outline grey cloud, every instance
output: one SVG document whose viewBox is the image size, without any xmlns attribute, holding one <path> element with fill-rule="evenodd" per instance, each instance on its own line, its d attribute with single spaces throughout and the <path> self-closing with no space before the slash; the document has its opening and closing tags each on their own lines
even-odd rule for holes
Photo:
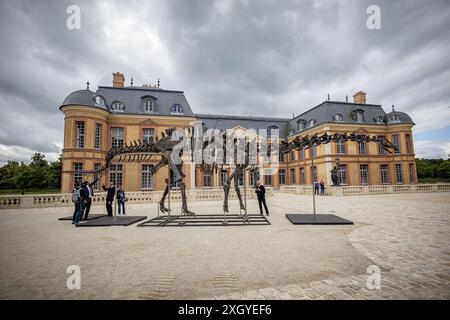
<svg viewBox="0 0 450 320">
<path fill-rule="evenodd" d="M 450 6 L 446 0 L 425 3 L 421 1 L 304 1 L 244 0 L 210 1 L 204 0 L 134 1 L 39 1 L 0 1 L 0 53 L 0 107 L 6 118 L 0 120 L 0 144 L 44 152 L 56 152 L 63 139 L 63 121 L 58 106 L 70 92 L 84 87 L 88 79 L 92 87 L 111 84 L 111 72 L 123 71 L 128 79 L 133 74 L 136 84 L 161 79 L 163 88 L 184 90 L 194 112 L 289 117 L 293 113 L 298 114 L 324 100 L 329 91 L 333 99 L 341 100 L 359 90 L 366 90 L 369 102 L 382 104 L 389 109 L 391 104 L 396 104 L 400 110 L 419 116 L 431 104 L 435 110 L 449 106 L 450 64 L 448 58 L 450 47 Z M 79 4 L 81 8 L 81 29 L 73 32 L 65 27 L 67 5 Z M 366 26 L 366 8 L 374 3 L 381 7 L 382 30 L 368 30 Z M 421 131 L 450 123 L 449 113 L 443 113 L 441 117 L 428 125 L 421 123 Z M 158 49 L 148 32 L 156 34 L 162 48 Z M 156 55 L 145 56 L 155 48 Z"/>
</svg>

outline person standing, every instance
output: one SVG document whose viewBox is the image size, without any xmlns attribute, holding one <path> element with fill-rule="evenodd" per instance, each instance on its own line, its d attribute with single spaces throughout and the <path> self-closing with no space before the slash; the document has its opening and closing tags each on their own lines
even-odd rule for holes
<svg viewBox="0 0 450 320">
<path fill-rule="evenodd" d="M 76 182 L 72 191 L 72 201 L 74 204 L 74 211 L 72 220 L 72 224 L 75 224 L 79 222 L 79 218 L 81 209 L 81 201 L 82 201 L 80 193 L 80 186 L 78 182 L 77 183 Z"/>
<path fill-rule="evenodd" d="M 123 209 L 123 215 L 125 215 L 125 204 L 126 200 L 125 193 L 122 188 L 123 187 L 119 187 L 117 191 L 117 198 L 118 210 L 118 214 L 121 214 L 121 209 Z"/>
<path fill-rule="evenodd" d="M 106 188 L 104 185 L 102 186 L 103 190 L 107 191 L 106 202 L 106 208 L 108 215 L 108 216 L 112 216 L 113 214 L 112 204 L 114 200 L 114 195 L 115 197 L 116 190 L 115 186 L 113 182 L 111 182 L 109 188 Z"/>
<path fill-rule="evenodd" d="M 255 191 L 257 195 L 260 210 L 260 214 L 263 215 L 262 205 L 263 206 L 264 204 L 264 208 L 267 216 L 269 216 L 269 213 L 265 199 L 265 195 L 266 191 L 264 185 L 263 186 L 259 180 L 256 184 L 256 188 Z"/>
<path fill-rule="evenodd" d="M 84 181 L 81 191 L 83 200 L 82 208 L 83 210 L 81 217 L 81 220 L 88 220 L 88 217 L 94 194 L 94 189 L 93 187 L 98 180 L 98 176 L 92 183 L 87 182 L 89 181 Z M 84 213 L 84 217 L 83 219 L 83 215 Z"/>
<path fill-rule="evenodd" d="M 325 189 L 325 185 L 322 179 L 320 182 L 320 195 L 324 195 Z"/>
<path fill-rule="evenodd" d="M 316 179 L 314 182 L 314 193 L 318 195 L 319 193 L 319 183 Z"/>
</svg>

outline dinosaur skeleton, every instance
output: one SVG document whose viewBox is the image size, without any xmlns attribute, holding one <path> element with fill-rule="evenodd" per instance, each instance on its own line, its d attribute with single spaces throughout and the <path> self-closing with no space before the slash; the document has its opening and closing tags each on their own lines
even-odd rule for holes
<svg viewBox="0 0 450 320">
<path fill-rule="evenodd" d="M 181 192 L 183 213 L 189 215 L 194 215 L 194 213 L 188 210 L 187 204 L 186 191 L 184 180 L 185 175 L 182 171 L 183 162 L 175 164 L 172 157 L 175 153 L 181 154 L 181 150 L 176 152 L 175 146 L 179 144 L 185 137 L 174 138 L 172 135 L 175 129 L 171 128 L 162 133 L 162 138 L 154 142 L 152 138 L 148 141 L 136 140 L 122 146 L 110 148 L 105 157 L 105 164 L 98 170 L 88 170 L 77 171 L 77 173 L 101 176 L 111 165 L 113 161 L 120 162 L 142 162 L 147 161 L 154 155 L 161 155 L 161 160 L 152 168 L 152 174 L 154 174 L 161 168 L 167 165 L 169 166 L 169 179 L 166 179 L 166 186 L 163 194 L 160 200 L 159 204 L 161 212 L 170 212 L 165 206 L 165 200 L 171 188 L 178 185 Z M 280 141 L 280 153 L 284 154 L 294 150 L 307 149 L 332 142 L 352 141 L 361 142 L 374 142 L 378 143 L 390 153 L 398 148 L 382 136 L 374 136 L 362 135 L 354 133 L 348 134 L 341 134 L 335 133 L 330 135 L 325 133 L 321 135 L 315 135 L 311 137 L 306 136 L 301 138 L 299 136 L 290 142 Z M 239 185 L 239 178 L 243 172 L 247 170 L 252 173 L 255 183 L 259 178 L 259 173 L 258 166 L 254 163 L 250 163 L 250 143 L 255 142 L 254 140 L 244 140 L 245 145 L 244 148 L 245 156 L 244 161 L 238 163 L 237 158 L 237 147 L 243 140 L 234 139 L 230 150 L 230 146 L 223 143 L 222 150 L 224 157 L 228 154 L 233 154 L 234 162 L 234 168 L 232 172 L 227 178 L 223 185 L 224 193 L 223 212 L 228 214 L 228 199 L 232 181 L 240 204 L 240 209 L 246 211 L 242 198 Z M 210 173 L 217 172 L 219 164 L 215 162 L 208 164 L 204 161 L 197 165 L 200 169 Z M 203 142 L 202 153 L 208 144 L 214 141 L 214 136 L 208 140 Z M 214 159 L 217 155 L 217 150 L 213 148 L 210 155 Z M 222 171 L 224 163 L 220 164 Z M 202 131 L 206 131 L 205 125 Z M 188 129 L 190 138 L 190 130 Z"/>
<path fill-rule="evenodd" d="M 389 141 L 383 136 L 374 136 L 370 137 L 369 135 L 361 134 L 357 134 L 354 132 L 350 134 L 345 133 L 341 134 L 336 133 L 329 135 L 327 132 L 319 136 L 317 134 L 311 137 L 306 136 L 301 139 L 298 135 L 295 139 L 288 143 L 284 141 L 281 142 L 281 153 L 288 153 L 293 150 L 308 149 L 323 144 L 327 144 L 331 142 L 342 142 L 346 141 L 365 142 L 375 142 L 380 144 L 387 152 L 392 153 L 391 149 L 392 150 L 398 150 L 398 147 L 393 144 Z"/>
</svg>

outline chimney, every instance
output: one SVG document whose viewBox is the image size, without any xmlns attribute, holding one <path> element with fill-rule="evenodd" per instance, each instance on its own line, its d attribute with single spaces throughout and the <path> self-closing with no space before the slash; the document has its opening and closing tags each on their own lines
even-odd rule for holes
<svg viewBox="0 0 450 320">
<path fill-rule="evenodd" d="M 366 93 L 362 91 L 359 91 L 353 95 L 355 105 L 356 104 L 366 104 Z"/>
<path fill-rule="evenodd" d="M 124 83 L 125 79 L 123 74 L 118 72 L 112 74 L 113 76 L 113 87 L 118 88 L 122 88 L 124 87 Z"/>
</svg>

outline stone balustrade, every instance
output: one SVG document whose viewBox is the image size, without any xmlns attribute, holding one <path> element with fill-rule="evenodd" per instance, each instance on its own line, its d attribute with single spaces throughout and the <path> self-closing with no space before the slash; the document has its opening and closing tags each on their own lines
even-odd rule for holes
<svg viewBox="0 0 450 320">
<path fill-rule="evenodd" d="M 0 196 L 0 209 L 27 208 L 49 207 L 62 206 L 72 206 L 71 193 L 63 194 L 47 194 L 25 195 L 4 195 Z M 222 188 L 200 188 L 202 189 L 187 190 L 186 195 L 188 203 L 192 201 L 209 201 L 214 200 L 219 201 L 223 200 L 224 194 Z M 128 203 L 155 203 L 159 201 L 164 191 L 141 191 L 139 192 L 125 192 L 128 199 Z M 93 201 L 93 205 L 105 204 L 106 196 L 106 192 L 96 192 Z M 170 194 L 170 198 L 172 202 L 181 202 L 181 192 L 178 190 L 172 190 Z M 253 188 L 246 189 L 247 199 L 255 199 L 256 195 Z M 230 189 L 229 199 L 234 200 L 238 198 L 234 189 Z M 266 187 L 266 196 L 272 196 L 273 192 L 272 188 Z M 241 186 L 241 194 L 244 195 L 244 190 Z"/>
<path fill-rule="evenodd" d="M 340 186 L 334 187 L 330 186 L 326 186 L 325 191 L 326 195 L 345 196 L 359 195 L 382 194 L 409 193 L 428 192 L 450 192 L 450 184 L 418 184 L 414 185 L 382 185 L 360 186 Z M 303 195 L 311 195 L 312 189 L 312 185 L 284 185 L 279 187 L 281 192 Z"/>
</svg>

